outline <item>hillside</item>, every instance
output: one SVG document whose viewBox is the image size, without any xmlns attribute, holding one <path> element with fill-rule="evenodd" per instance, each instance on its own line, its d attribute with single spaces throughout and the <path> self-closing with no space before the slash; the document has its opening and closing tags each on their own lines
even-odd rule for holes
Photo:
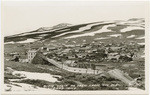
<svg viewBox="0 0 150 95">
<path fill-rule="evenodd" d="M 12 91 L 18 89 L 22 89 L 27 88 L 34 87 L 33 90 L 43 89 L 54 90 L 90 90 L 128 90 L 132 89 L 141 90 L 145 90 L 145 40 L 145 32 L 144 19 L 137 18 L 133 18 L 126 21 L 121 20 L 111 21 L 105 21 L 89 23 L 74 25 L 66 23 L 63 23 L 49 27 L 41 27 L 36 30 L 15 35 L 9 36 L 4 37 L 4 66 L 5 71 L 4 75 L 5 89 L 8 91 Z M 52 87 L 49 85 L 55 85 Z M 62 88 L 60 88 L 60 84 Z"/>
<path fill-rule="evenodd" d="M 131 42 L 135 41 L 136 42 L 143 45 L 144 43 L 144 36 L 145 32 L 144 27 L 145 29 L 144 22 L 145 22 L 144 19 L 137 18 L 133 18 L 126 21 L 121 20 L 111 21 L 105 21 L 89 23 L 76 25 L 73 25 L 66 23 L 59 24 L 52 27 L 43 27 L 33 31 L 10 36 L 6 36 L 4 39 L 5 44 L 12 43 L 20 43 L 39 42 L 37 41 L 44 43 L 54 42 L 61 43 L 67 43 L 72 44 L 79 43 L 96 41 L 101 42 L 108 42 L 112 41 L 117 42 L 123 42 L 121 41 Z"/>
</svg>

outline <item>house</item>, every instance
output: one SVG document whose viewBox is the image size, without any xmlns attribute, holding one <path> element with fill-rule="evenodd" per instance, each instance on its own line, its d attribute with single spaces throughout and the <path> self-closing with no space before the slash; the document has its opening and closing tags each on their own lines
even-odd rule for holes
<svg viewBox="0 0 150 95">
<path fill-rule="evenodd" d="M 122 47 L 107 47 L 106 49 L 108 53 L 117 52 L 122 49 L 120 48 Z"/>
<path fill-rule="evenodd" d="M 110 70 L 115 69 L 115 66 L 109 65 L 107 65 L 107 69 Z"/>
<path fill-rule="evenodd" d="M 121 50 L 123 48 L 120 46 L 115 46 L 111 48 L 114 50 Z"/>
<path fill-rule="evenodd" d="M 85 47 L 89 45 L 89 44 L 84 42 L 81 46 L 81 47 Z"/>
<path fill-rule="evenodd" d="M 64 49 L 62 52 L 61 50 L 62 54 L 66 54 L 65 55 L 71 51 L 71 49 Z"/>
<path fill-rule="evenodd" d="M 71 48 L 75 47 L 75 45 L 62 45 L 67 48 Z"/>
<path fill-rule="evenodd" d="M 79 59 L 85 58 L 87 54 L 85 53 L 80 53 L 75 55 L 77 55 L 77 58 L 81 58 Z"/>
<path fill-rule="evenodd" d="M 41 49 L 43 51 L 52 51 L 57 49 L 55 45 L 51 44 L 50 44 L 46 46 L 42 46 Z"/>
<path fill-rule="evenodd" d="M 134 61 L 133 60 L 133 58 L 126 54 L 120 54 L 119 59 L 119 61 L 124 62 Z"/>
<path fill-rule="evenodd" d="M 47 48 L 48 47 L 45 46 L 41 47 L 41 50 L 47 50 Z"/>
<path fill-rule="evenodd" d="M 92 69 L 93 66 L 94 65 L 86 62 L 78 62 L 77 66 L 79 67 L 77 68 L 81 68 Z"/>
<path fill-rule="evenodd" d="M 95 70 L 106 70 L 107 68 L 107 64 L 94 64 L 95 68 Z"/>
<path fill-rule="evenodd" d="M 79 53 L 83 53 L 87 50 L 84 48 L 80 48 L 79 51 Z"/>
<path fill-rule="evenodd" d="M 97 49 L 93 49 L 92 52 L 95 53 L 97 52 Z"/>
<path fill-rule="evenodd" d="M 61 50 L 66 48 L 64 47 L 62 47 L 62 45 L 58 46 L 57 45 L 57 50 Z"/>
<path fill-rule="evenodd" d="M 108 60 L 117 60 L 115 61 L 119 60 L 120 55 L 117 53 L 108 53 Z"/>
<path fill-rule="evenodd" d="M 67 60 L 63 63 L 66 65 L 73 67 L 77 65 L 77 62 L 73 60 Z"/>
<path fill-rule="evenodd" d="M 51 51 L 56 50 L 56 47 L 47 47 L 47 51 Z"/>
<path fill-rule="evenodd" d="M 132 55 L 133 60 L 136 60 L 140 58 L 142 54 L 136 53 L 134 53 L 133 57 Z"/>
<path fill-rule="evenodd" d="M 77 59 L 77 55 L 76 54 L 68 53 L 67 55 L 67 59 L 72 60 L 76 60 Z"/>
</svg>

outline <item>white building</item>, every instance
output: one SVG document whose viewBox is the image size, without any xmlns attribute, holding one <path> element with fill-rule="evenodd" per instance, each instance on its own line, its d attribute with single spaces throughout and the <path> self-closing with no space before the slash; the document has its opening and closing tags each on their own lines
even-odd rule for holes
<svg viewBox="0 0 150 95">
<path fill-rule="evenodd" d="M 37 50 L 35 49 L 30 49 L 30 51 L 29 49 L 27 53 L 28 57 L 28 62 L 30 63 L 35 56 L 37 52 Z"/>
</svg>

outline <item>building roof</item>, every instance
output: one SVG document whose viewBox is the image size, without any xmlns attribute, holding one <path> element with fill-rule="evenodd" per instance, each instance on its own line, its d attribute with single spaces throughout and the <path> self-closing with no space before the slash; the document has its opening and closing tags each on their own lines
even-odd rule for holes
<svg viewBox="0 0 150 95">
<path fill-rule="evenodd" d="M 75 63 L 75 61 L 73 60 L 67 60 L 63 63 L 70 64 Z"/>
<path fill-rule="evenodd" d="M 68 53 L 71 49 L 65 49 L 61 52 L 65 53 Z"/>
<path fill-rule="evenodd" d="M 93 65 L 97 66 L 107 66 L 109 64 L 105 64 L 97 63 Z"/>
<path fill-rule="evenodd" d="M 117 53 L 109 53 L 109 55 L 115 56 L 119 54 Z"/>
<path fill-rule="evenodd" d="M 109 47 L 113 50 L 117 50 L 121 48 L 122 47 Z"/>
</svg>

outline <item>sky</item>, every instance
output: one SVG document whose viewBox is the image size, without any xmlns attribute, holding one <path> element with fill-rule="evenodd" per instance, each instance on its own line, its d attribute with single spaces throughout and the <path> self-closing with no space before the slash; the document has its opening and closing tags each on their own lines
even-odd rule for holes
<svg viewBox="0 0 150 95">
<path fill-rule="evenodd" d="M 77 24 L 87 23 L 100 21 L 119 20 L 124 20 L 132 18 L 145 18 L 146 10 L 147 7 L 145 6 L 147 2 L 135 1 L 104 1 L 55 1 L 3 1 L 2 4 L 2 31 L 5 37 L 6 36 L 7 36 L 30 31 L 35 30 L 41 27 L 49 27 L 62 23 L 69 23 L 74 25 Z"/>
</svg>

